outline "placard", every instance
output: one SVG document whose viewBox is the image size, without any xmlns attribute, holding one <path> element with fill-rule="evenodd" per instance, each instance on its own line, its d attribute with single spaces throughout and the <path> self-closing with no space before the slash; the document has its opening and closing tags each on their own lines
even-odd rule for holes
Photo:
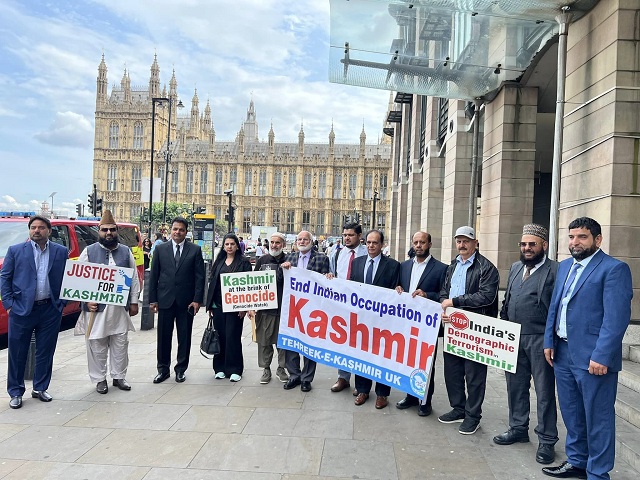
<svg viewBox="0 0 640 480">
<path fill-rule="evenodd" d="M 67 260 L 62 285 L 60 298 L 62 299 L 122 306 L 126 306 L 130 291 L 135 270 L 131 268 Z"/>
<path fill-rule="evenodd" d="M 278 308 L 276 277 L 276 271 L 264 271 L 242 272 L 223 274 L 220 275 L 220 282 L 222 298 L 222 306 L 223 312 L 274 309 Z"/>
</svg>

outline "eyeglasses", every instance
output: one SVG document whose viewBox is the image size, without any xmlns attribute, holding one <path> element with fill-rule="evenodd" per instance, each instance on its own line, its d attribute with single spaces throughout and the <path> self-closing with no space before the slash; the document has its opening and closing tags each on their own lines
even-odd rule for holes
<svg viewBox="0 0 640 480">
<path fill-rule="evenodd" d="M 539 245 L 540 246 L 544 245 L 543 244 L 542 242 L 519 242 L 518 245 L 520 248 L 524 248 L 528 246 L 528 247 L 533 248 Z"/>
<path fill-rule="evenodd" d="M 100 228 L 100 231 L 104 233 L 111 232 L 113 232 L 112 233 L 117 231 L 117 227 L 113 228 Z"/>
</svg>

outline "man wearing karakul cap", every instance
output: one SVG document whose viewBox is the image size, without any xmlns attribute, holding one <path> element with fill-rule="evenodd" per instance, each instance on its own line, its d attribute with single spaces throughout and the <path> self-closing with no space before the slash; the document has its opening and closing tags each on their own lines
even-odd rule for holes
<svg viewBox="0 0 640 480">
<path fill-rule="evenodd" d="M 505 296 L 500 314 L 501 319 L 521 324 L 521 330 L 516 373 L 505 372 L 509 410 L 509 429 L 504 433 L 493 438 L 494 443 L 501 445 L 529 442 L 530 384 L 533 377 L 537 402 L 537 425 L 534 430 L 539 441 L 536 459 L 538 463 L 550 464 L 555 458 L 554 445 L 558 440 L 556 398 L 555 393 L 555 377 L 553 369 L 545 360 L 543 346 L 547 315 L 556 279 L 558 264 L 545 256 L 548 246 L 548 232 L 545 227 L 534 224 L 527 224 L 523 228 L 520 244 L 520 260 L 511 266 Z"/>
<path fill-rule="evenodd" d="M 86 336 L 89 376 L 92 382 L 96 383 L 96 391 L 101 394 L 108 393 L 107 374 L 107 358 L 109 357 L 110 374 L 113 380 L 113 386 L 125 391 L 132 389 L 125 378 L 128 366 L 128 331 L 136 331 L 130 318 L 138 313 L 138 301 L 140 286 L 134 257 L 130 249 L 125 245 L 118 243 L 118 228 L 111 212 L 106 209 L 99 223 L 99 242 L 86 247 L 79 257 L 79 261 L 114 266 L 133 268 L 133 273 L 127 306 L 108 305 L 91 302 L 82 304 L 82 312 L 75 329 L 75 334 Z"/>
</svg>

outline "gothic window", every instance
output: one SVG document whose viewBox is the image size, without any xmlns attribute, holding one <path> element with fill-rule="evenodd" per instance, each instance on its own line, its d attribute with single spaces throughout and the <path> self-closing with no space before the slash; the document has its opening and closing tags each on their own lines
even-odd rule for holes
<svg viewBox="0 0 640 480">
<path fill-rule="evenodd" d="M 110 191 L 116 191 L 117 185 L 117 166 L 115 165 L 109 165 L 108 167 L 107 190 Z"/>
<path fill-rule="evenodd" d="M 132 205 L 130 208 L 130 220 L 140 219 L 139 218 L 141 214 L 141 205 Z"/>
<path fill-rule="evenodd" d="M 306 173 L 304 174 L 303 183 L 303 194 L 304 198 L 311 198 L 311 189 L 312 177 L 311 173 Z"/>
<path fill-rule="evenodd" d="M 326 172 L 322 172 L 319 174 L 318 191 L 318 198 L 322 199 L 326 198 Z"/>
<path fill-rule="evenodd" d="M 222 168 L 220 167 L 216 167 L 215 176 L 215 189 L 214 193 L 217 195 L 221 195 L 223 192 L 223 175 Z"/>
<path fill-rule="evenodd" d="M 194 175 L 193 166 L 189 166 L 187 167 L 186 178 L 186 193 L 188 194 L 192 194 L 193 192 Z"/>
<path fill-rule="evenodd" d="M 139 150 L 143 149 L 143 127 L 142 122 L 136 122 L 134 125 L 133 147 L 135 150 Z"/>
<path fill-rule="evenodd" d="M 378 221 L 377 219 L 378 223 L 377 228 L 383 231 L 384 231 L 386 224 L 386 215 L 382 213 L 377 213 Z"/>
<path fill-rule="evenodd" d="M 257 215 L 256 220 L 258 225 L 265 225 L 265 209 L 261 208 L 257 210 Z"/>
<path fill-rule="evenodd" d="M 165 168 L 164 166 L 160 166 L 159 168 L 158 166 L 158 176 L 160 179 L 160 189 L 161 193 L 164 193 L 165 189 L 165 177 L 166 179 L 165 172 Z"/>
<path fill-rule="evenodd" d="M 141 190 L 142 171 L 142 167 L 138 166 L 134 166 L 132 169 L 131 187 L 131 191 L 136 192 L 140 192 Z"/>
<path fill-rule="evenodd" d="M 325 230 L 325 213 L 323 212 L 317 212 L 316 230 L 316 234 L 323 234 Z"/>
<path fill-rule="evenodd" d="M 371 213 L 369 212 L 365 213 L 363 213 L 362 218 L 362 223 L 363 227 L 368 228 L 371 223 Z M 372 226 L 372 228 L 376 228 L 374 227 Z"/>
<path fill-rule="evenodd" d="M 243 209 L 243 231 L 246 232 L 250 232 L 251 230 L 251 210 L 250 208 L 247 208 Z"/>
<path fill-rule="evenodd" d="M 230 188 L 233 192 L 233 194 L 236 194 L 237 178 L 237 169 L 238 168 L 234 167 L 230 169 Z"/>
<path fill-rule="evenodd" d="M 177 169 L 170 172 L 172 174 L 171 189 L 171 193 L 178 193 L 178 189 L 179 173 Z"/>
<path fill-rule="evenodd" d="M 278 209 L 274 209 L 273 212 L 273 216 L 272 223 L 278 230 L 280 229 L 281 217 L 281 211 Z"/>
<path fill-rule="evenodd" d="M 334 211 L 332 215 L 332 223 L 331 234 L 334 235 L 338 235 L 342 231 L 341 226 L 341 214 L 340 212 L 336 212 Z"/>
<path fill-rule="evenodd" d="M 338 199 L 342 198 L 341 191 L 342 193 L 342 176 L 341 172 L 335 172 L 334 175 L 333 196 L 334 199 Z"/>
<path fill-rule="evenodd" d="M 252 169 L 250 168 L 245 168 L 245 174 L 244 191 L 244 195 L 249 196 L 247 195 L 251 195 L 252 191 Z"/>
<path fill-rule="evenodd" d="M 296 185 L 296 174 L 297 173 L 293 172 L 289 174 L 289 185 L 288 196 L 292 198 L 295 197 Z"/>
<path fill-rule="evenodd" d="M 365 174 L 364 189 L 364 199 L 367 200 L 371 200 L 373 197 L 373 187 L 372 189 L 373 181 L 373 174 L 371 173 L 367 173 L 369 174 Z"/>
<path fill-rule="evenodd" d="M 278 197 L 282 196 L 282 171 L 280 170 L 276 170 L 274 176 L 274 191 L 273 196 Z"/>
<path fill-rule="evenodd" d="M 202 194 L 206 194 L 207 192 L 208 174 L 208 170 L 206 166 L 202 166 L 201 168 L 200 175 L 200 193 Z"/>
<path fill-rule="evenodd" d="M 306 210 L 302 212 L 302 230 L 306 230 L 309 231 L 311 230 L 310 219 L 311 218 L 310 211 Z"/>
<path fill-rule="evenodd" d="M 259 190 L 258 194 L 262 197 L 266 196 L 267 173 L 266 169 L 261 169 L 259 173 Z"/>
<path fill-rule="evenodd" d="M 294 233 L 295 231 L 295 210 L 287 210 L 286 227 L 287 234 L 288 233 Z"/>
<path fill-rule="evenodd" d="M 109 148 L 111 149 L 115 149 L 119 148 L 119 127 L 118 123 L 114 122 L 113 121 L 110 125 L 109 130 Z"/>
<path fill-rule="evenodd" d="M 380 177 L 380 199 L 382 200 L 386 200 L 387 198 L 388 182 L 388 175 L 386 174 L 381 174 Z"/>
<path fill-rule="evenodd" d="M 356 190 L 357 176 L 354 174 L 350 174 L 349 177 L 349 198 L 351 199 L 355 199 L 356 197 Z"/>
<path fill-rule="evenodd" d="M 216 218 L 216 223 L 224 218 L 223 215 L 222 211 L 222 207 L 218 206 L 214 207 L 214 214 Z"/>
</svg>

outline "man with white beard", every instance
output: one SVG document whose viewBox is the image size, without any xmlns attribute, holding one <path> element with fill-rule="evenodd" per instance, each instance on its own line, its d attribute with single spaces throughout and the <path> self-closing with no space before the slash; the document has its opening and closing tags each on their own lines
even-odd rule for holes
<svg viewBox="0 0 640 480">
<path fill-rule="evenodd" d="M 248 312 L 251 319 L 255 316 L 256 339 L 258 346 L 258 366 L 264 369 L 260 384 L 268 384 L 271 380 L 272 376 L 270 367 L 272 362 L 274 351 L 273 345 L 277 343 L 283 287 L 283 275 L 277 275 L 277 293 L 278 307 L 274 309 Z M 262 255 L 257 259 L 254 270 L 256 271 L 271 270 L 277 272 L 278 268 L 285 260 L 283 249 L 286 243 L 286 235 L 276 232 L 271 235 L 269 252 Z M 282 382 L 287 382 L 289 378 L 285 370 L 285 350 L 278 349 L 278 365 L 275 376 Z"/>
</svg>

